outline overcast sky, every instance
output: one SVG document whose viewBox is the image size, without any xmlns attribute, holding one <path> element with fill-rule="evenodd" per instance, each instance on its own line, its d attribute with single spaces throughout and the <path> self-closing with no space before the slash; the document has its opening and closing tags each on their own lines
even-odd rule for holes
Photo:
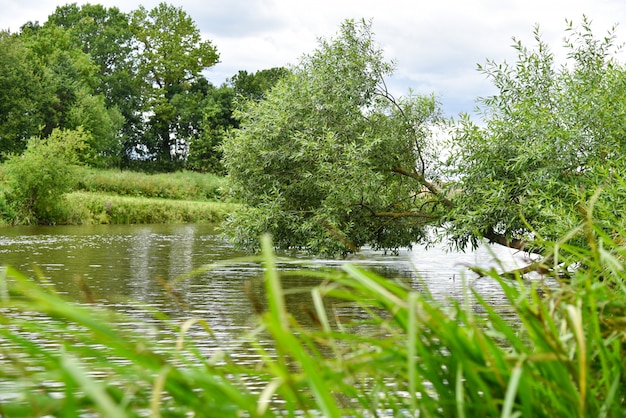
<svg viewBox="0 0 626 418">
<path fill-rule="evenodd" d="M 372 19 L 376 38 L 388 58 L 396 60 L 397 70 L 390 84 L 395 94 L 406 94 L 410 88 L 419 93 L 435 93 L 439 98 L 447 115 L 455 115 L 461 112 L 473 112 L 476 97 L 493 94 L 491 83 L 475 69 L 487 59 L 514 61 L 516 55 L 511 47 L 513 36 L 532 45 L 532 29 L 538 23 L 544 38 L 556 53 L 561 49 L 566 19 L 580 22 L 583 14 L 591 18 L 595 34 L 603 35 L 616 23 L 619 42 L 626 42 L 626 0 L 338 0 L 180 0 L 168 2 L 183 8 L 195 21 L 205 38 L 212 41 L 220 54 L 220 63 L 207 72 L 207 76 L 213 84 L 219 85 L 240 70 L 254 71 L 296 63 L 303 54 L 311 52 L 317 45 L 317 38 L 334 36 L 345 18 Z M 15 32 L 27 21 L 45 22 L 57 6 L 72 2 L 54 0 L 0 0 L 0 28 Z M 89 3 L 118 8 L 128 13 L 141 5 L 151 10 L 160 0 L 94 0 Z"/>
</svg>

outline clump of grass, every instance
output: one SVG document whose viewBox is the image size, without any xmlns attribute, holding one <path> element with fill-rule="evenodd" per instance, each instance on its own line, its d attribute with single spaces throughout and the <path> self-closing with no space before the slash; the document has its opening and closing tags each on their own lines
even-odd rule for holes
<svg viewBox="0 0 626 418">
<path fill-rule="evenodd" d="M 115 194 L 126 196 L 204 201 L 209 200 L 220 200 L 222 196 L 222 189 L 225 184 L 225 178 L 212 174 L 187 171 L 173 173 L 151 174 L 129 171 L 92 169 L 83 167 L 79 183 L 79 190 L 94 192 L 99 192 Z"/>
<path fill-rule="evenodd" d="M 110 195 L 101 193 L 76 192 L 65 195 L 67 212 L 66 216 L 69 223 L 124 224 L 169 223 L 193 223 L 218 222 L 224 219 L 228 213 L 234 209 L 235 205 L 222 202 L 177 200 Z"/>
<path fill-rule="evenodd" d="M 73 303 L 11 269 L 5 269 L 0 282 L 0 339 L 0 414 L 8 416 L 42 415 L 69 416 L 91 412 L 107 416 L 247 416 L 251 417 L 311 415 L 316 416 L 452 416 L 551 417 L 622 416 L 626 406 L 626 364 L 626 290 L 624 285 L 626 249 L 613 237 L 590 224 L 580 227 L 592 241 L 587 249 L 568 246 L 566 240 L 555 245 L 555 270 L 563 260 L 579 267 L 569 272 L 571 282 L 546 290 L 519 277 L 511 282 L 490 271 L 480 280 L 497 280 L 519 318 L 518 324 L 504 318 L 477 294 L 473 295 L 485 313 L 478 315 L 462 301 L 452 301 L 445 306 L 428 295 L 409 288 L 405 282 L 387 279 L 350 264 L 339 270 L 290 269 L 288 274 L 321 278 L 321 285 L 299 291 L 310 292 L 313 303 L 309 310 L 317 326 L 302 325 L 286 307 L 280 272 L 269 236 L 262 239 L 263 255 L 243 260 L 263 263 L 266 303 L 259 315 L 257 327 L 239 341 L 254 348 L 260 360 L 255 366 L 236 364 L 226 350 L 209 356 L 198 349 L 189 335 L 190 327 L 203 327 L 210 337 L 211 330 L 203 318 L 193 318 L 178 324 L 155 312 L 164 325 L 180 336 L 174 344 L 146 337 L 146 332 L 132 332 L 119 325 L 130 320 L 103 309 Z M 349 322 L 333 320 L 336 310 L 347 305 L 355 315 Z M 253 392 L 244 382 L 252 378 L 264 389 Z M 181 278 L 169 282 L 166 287 L 174 289 Z M 33 315 L 45 316 L 47 321 L 32 321 Z"/>
</svg>

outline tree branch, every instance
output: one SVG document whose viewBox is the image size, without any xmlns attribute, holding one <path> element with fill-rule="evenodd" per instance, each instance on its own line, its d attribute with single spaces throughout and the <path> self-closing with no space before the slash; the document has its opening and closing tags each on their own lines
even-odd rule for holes
<svg viewBox="0 0 626 418">
<path fill-rule="evenodd" d="M 450 208 L 454 206 L 451 200 L 444 196 L 440 188 L 434 184 L 428 181 L 423 175 L 416 172 L 407 170 L 399 166 L 392 167 L 392 172 L 393 172 L 412 178 L 416 180 L 425 187 L 442 202 L 445 206 Z"/>
<path fill-rule="evenodd" d="M 503 235 L 495 232 L 491 226 L 485 231 L 483 233 L 483 237 L 487 239 L 490 243 L 496 243 L 504 246 L 522 251 L 524 250 L 527 244 L 526 240 L 516 239 L 517 238 L 510 239 Z"/>
<path fill-rule="evenodd" d="M 384 217 L 396 219 L 399 218 L 404 218 L 413 217 L 429 219 L 438 219 L 439 217 L 434 215 L 422 212 L 404 211 L 406 212 L 377 212 L 373 213 L 374 216 L 379 217 Z"/>
<path fill-rule="evenodd" d="M 526 266 L 497 274 L 501 277 L 513 280 L 519 277 L 523 278 L 527 273 L 535 272 L 541 275 L 545 275 L 553 272 L 553 268 L 549 264 L 553 262 L 553 256 L 549 256 L 544 259 L 537 261 L 535 261 Z M 477 267 L 471 267 L 468 269 L 479 275 L 479 278 L 487 276 L 490 272 Z"/>
</svg>

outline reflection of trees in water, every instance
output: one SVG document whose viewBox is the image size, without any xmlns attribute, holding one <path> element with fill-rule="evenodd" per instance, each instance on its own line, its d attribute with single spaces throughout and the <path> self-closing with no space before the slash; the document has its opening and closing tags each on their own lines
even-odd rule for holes
<svg viewBox="0 0 626 418">
<path fill-rule="evenodd" d="M 129 245 L 128 251 L 130 260 L 129 273 L 129 284 L 132 291 L 132 297 L 145 303 L 164 302 L 170 295 L 167 283 L 179 276 L 188 272 L 197 267 L 194 257 L 194 253 L 196 246 L 196 227 L 192 225 L 183 225 L 181 226 L 173 226 L 171 230 L 162 231 L 163 226 L 155 227 L 144 227 L 135 233 Z M 179 291 L 185 291 L 186 281 L 181 281 L 178 286 L 184 287 Z"/>
<path fill-rule="evenodd" d="M 194 251 L 196 251 L 196 225 L 182 225 L 176 227 L 168 238 L 170 243 L 169 254 L 167 258 L 168 264 L 168 274 L 164 278 L 167 280 L 171 280 L 192 270 L 198 267 L 194 260 Z M 184 292 L 188 284 L 186 281 L 181 281 L 179 285 Z"/>
<path fill-rule="evenodd" d="M 140 230 L 135 232 L 132 239 L 128 246 L 129 260 L 129 288 L 130 292 L 129 297 L 147 303 L 152 299 L 148 296 L 154 292 L 150 290 L 154 287 L 155 279 L 154 275 L 155 271 L 150 267 L 155 266 L 153 258 L 153 245 L 154 237 L 150 228 L 146 227 Z"/>
<path fill-rule="evenodd" d="M 44 272 L 62 291 L 80 299 L 80 293 L 74 281 L 75 274 L 82 275 L 96 298 L 117 310 L 130 314 L 137 321 L 128 323 L 129 328 L 142 327 L 141 321 L 147 322 L 146 332 L 158 329 L 158 338 L 173 344 L 178 336 L 175 326 L 190 318 L 204 319 L 215 334 L 214 339 L 199 325 L 193 325 L 189 331 L 190 339 L 208 355 L 220 349 L 231 349 L 238 362 L 251 364 L 259 360 L 259 356 L 248 346 L 242 343 L 245 336 L 258 322 L 254 305 L 261 311 L 267 310 L 262 267 L 255 263 L 232 264 L 178 281 L 173 279 L 200 266 L 221 260 L 229 260 L 239 256 L 209 225 L 128 225 L 115 226 L 66 228 L 56 227 L 45 230 L 47 234 L 0 241 L 0 250 L 4 261 L 15 252 L 15 264 L 26 262 L 49 263 L 49 270 Z M 337 269 L 347 262 L 360 265 L 390 279 L 398 278 L 419 291 L 429 290 L 437 300 L 455 299 L 462 300 L 465 292 L 460 272 L 467 265 L 492 263 L 496 255 L 486 249 L 464 254 L 446 252 L 438 248 L 427 250 L 416 248 L 412 251 L 402 251 L 399 256 L 387 256 L 371 251 L 364 251 L 347 260 L 312 259 L 306 269 Z M 285 263 L 280 265 L 287 308 L 296 321 L 304 327 L 315 328 L 315 311 L 310 289 L 320 284 L 322 279 L 299 276 L 293 272 L 303 266 Z M 325 298 L 324 307 L 331 326 L 352 326 L 353 322 L 369 319 L 365 311 L 351 303 Z M 484 278 L 470 284 L 497 309 L 505 310 L 504 299 L 493 280 Z M 161 309 L 173 319 L 173 324 L 164 324 L 155 318 L 149 308 Z M 169 281 L 176 296 L 167 292 L 157 278 Z M 271 343 L 261 335 L 262 344 L 272 353 Z M 363 334 L 369 331 L 366 325 L 354 326 Z M 476 304 L 471 305 L 479 311 Z"/>
</svg>

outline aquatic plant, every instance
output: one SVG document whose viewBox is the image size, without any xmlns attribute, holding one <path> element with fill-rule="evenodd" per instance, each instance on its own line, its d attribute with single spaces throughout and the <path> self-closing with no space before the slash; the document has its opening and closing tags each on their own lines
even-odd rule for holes
<svg viewBox="0 0 626 418">
<path fill-rule="evenodd" d="M 312 304 L 307 309 L 312 322 L 305 324 L 287 309 L 278 262 L 289 262 L 274 255 L 269 235 L 262 238 L 262 255 L 228 262 L 262 262 L 264 300 L 251 300 L 258 312 L 257 325 L 230 347 L 212 352 L 202 351 L 197 344 L 201 338 L 212 338 L 212 329 L 201 316 L 177 322 L 158 312 L 153 313 L 163 329 L 138 325 L 137 319 L 102 308 L 90 300 L 88 287 L 80 283 L 86 297 L 82 304 L 62 298 L 44 278 L 32 279 L 8 267 L 2 270 L 0 289 L 0 416 L 78 416 L 90 413 L 114 417 L 167 416 L 227 417 L 232 416 L 455 416 L 550 417 L 621 416 L 626 410 L 626 366 L 623 361 L 626 349 L 626 297 L 623 234 L 610 235 L 588 221 L 571 234 L 584 234 L 590 241 L 584 249 L 568 245 L 568 236 L 553 245 L 553 274 L 569 278 L 557 286 L 545 287 L 541 280 L 509 279 L 487 270 L 481 280 L 497 280 L 515 312 L 515 321 L 501 314 L 467 285 L 467 296 L 478 303 L 469 307 L 467 301 L 436 302 L 427 292 L 412 289 L 403 281 L 388 279 L 348 263 L 340 270 L 290 269 L 289 275 L 316 276 L 322 281 L 313 288 L 289 290 L 310 293 Z M 251 346 L 258 355 L 254 365 L 235 362 L 236 346 Z M 163 283 L 171 294 L 186 276 Z M 222 264 L 202 267 L 204 273 Z"/>
</svg>

